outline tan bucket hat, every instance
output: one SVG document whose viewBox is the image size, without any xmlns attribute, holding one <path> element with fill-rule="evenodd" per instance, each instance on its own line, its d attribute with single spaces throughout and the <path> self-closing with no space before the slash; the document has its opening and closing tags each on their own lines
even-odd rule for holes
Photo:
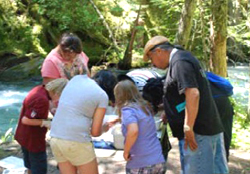
<svg viewBox="0 0 250 174">
<path fill-rule="evenodd" d="M 165 42 L 168 42 L 168 39 L 166 37 L 162 36 L 155 36 L 151 38 L 146 44 L 144 48 L 144 52 L 143 59 L 144 61 L 148 61 L 149 59 L 147 55 L 148 52 L 155 46 Z"/>
</svg>

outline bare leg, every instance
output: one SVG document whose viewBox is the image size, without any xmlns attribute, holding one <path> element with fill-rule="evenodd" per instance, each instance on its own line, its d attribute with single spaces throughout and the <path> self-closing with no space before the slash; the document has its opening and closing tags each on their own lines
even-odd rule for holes
<svg viewBox="0 0 250 174">
<path fill-rule="evenodd" d="M 98 167 L 97 163 L 96 158 L 94 160 L 86 164 L 79 166 L 77 166 L 78 171 L 79 173 L 77 174 L 98 174 Z"/>
<path fill-rule="evenodd" d="M 60 171 L 61 174 L 77 174 L 77 170 L 75 166 L 74 166 L 68 161 L 59 163 L 58 164 Z"/>
</svg>

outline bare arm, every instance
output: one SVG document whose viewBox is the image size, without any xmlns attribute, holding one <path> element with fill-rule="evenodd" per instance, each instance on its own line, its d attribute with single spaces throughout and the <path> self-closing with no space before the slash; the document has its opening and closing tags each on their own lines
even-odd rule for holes
<svg viewBox="0 0 250 174">
<path fill-rule="evenodd" d="M 139 129 L 137 123 L 132 123 L 128 125 L 127 128 L 127 133 L 126 140 L 124 148 L 124 152 L 123 156 L 126 161 L 129 161 L 130 159 L 130 151 L 132 146 L 133 146 L 137 139 L 138 135 L 138 133 Z"/>
<path fill-rule="evenodd" d="M 31 119 L 25 116 L 24 116 L 21 121 L 22 121 L 22 124 L 32 126 L 41 126 L 42 124 L 42 119 Z"/>
<path fill-rule="evenodd" d="M 101 135 L 102 133 L 102 126 L 103 120 L 106 110 L 106 108 L 97 108 L 95 111 L 93 118 L 92 126 L 91 130 L 91 134 L 93 137 L 97 137 Z"/>
<path fill-rule="evenodd" d="M 25 116 L 24 116 L 21 121 L 22 121 L 22 124 L 30 126 L 36 126 L 45 127 L 50 129 L 51 125 L 51 121 L 50 120 L 40 119 L 31 119 Z"/>
<path fill-rule="evenodd" d="M 196 88 L 187 88 L 185 91 L 186 102 L 185 117 L 185 125 L 189 126 L 190 128 L 190 130 L 189 131 L 185 131 L 185 147 L 186 149 L 188 145 L 192 151 L 196 149 L 198 147 L 194 136 L 193 128 L 197 115 L 199 107 L 199 103 L 200 95 L 199 90 Z"/>
</svg>

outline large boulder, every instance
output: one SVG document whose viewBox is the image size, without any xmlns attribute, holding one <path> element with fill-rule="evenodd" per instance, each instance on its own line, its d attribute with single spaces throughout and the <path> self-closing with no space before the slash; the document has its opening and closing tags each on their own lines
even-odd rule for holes
<svg viewBox="0 0 250 174">
<path fill-rule="evenodd" d="M 40 70 L 43 60 L 44 59 L 38 58 L 34 58 L 22 63 L 20 63 L 9 68 L 7 68 L 1 71 L 0 74 L 0 80 L 3 81 L 14 81 L 28 79 L 35 79 L 39 80 L 41 79 L 40 74 Z"/>
</svg>

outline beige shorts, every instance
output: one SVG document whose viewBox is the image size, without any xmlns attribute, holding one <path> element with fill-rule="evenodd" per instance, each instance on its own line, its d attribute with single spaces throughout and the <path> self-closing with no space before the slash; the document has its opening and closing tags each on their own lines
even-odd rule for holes
<svg viewBox="0 0 250 174">
<path fill-rule="evenodd" d="M 93 145 L 91 142 L 83 143 L 72 141 L 55 138 L 51 138 L 50 143 L 50 147 L 51 145 L 52 152 L 55 158 L 58 163 L 63 162 L 69 161 L 72 165 L 76 166 L 80 166 L 81 165 L 86 164 L 94 160 L 96 157 L 94 150 Z"/>
</svg>

